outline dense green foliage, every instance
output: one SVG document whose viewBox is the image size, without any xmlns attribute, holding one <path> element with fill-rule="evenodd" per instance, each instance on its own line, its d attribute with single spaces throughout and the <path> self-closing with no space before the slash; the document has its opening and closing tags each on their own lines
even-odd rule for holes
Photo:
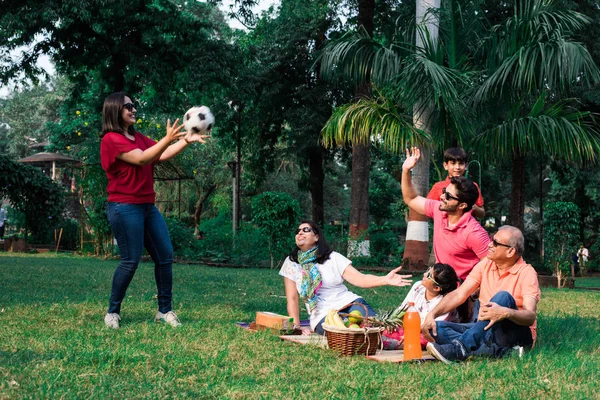
<svg viewBox="0 0 600 400">
<path fill-rule="evenodd" d="M 0 199 L 5 197 L 9 199 L 13 209 L 25 215 L 25 233 L 29 230 L 35 235 L 39 235 L 59 225 L 60 218 L 63 208 L 63 189 L 40 171 L 33 167 L 15 162 L 4 155 L 0 155 Z"/>
<path fill-rule="evenodd" d="M 579 241 L 580 221 L 580 211 L 576 204 L 569 202 L 551 202 L 545 206 L 544 217 L 544 223 L 545 237 L 544 241 L 545 249 L 545 261 L 549 264 L 556 275 L 563 274 L 572 274 L 571 268 L 572 264 L 572 254 L 577 253 Z"/>
<path fill-rule="evenodd" d="M 587 398 L 600 391 L 600 382 L 593 378 L 599 368 L 597 304 L 600 300 L 599 291 L 543 289 L 538 311 L 538 341 L 534 350 L 520 359 L 489 360 L 479 359 L 451 366 L 439 362 L 413 363 L 378 363 L 363 357 L 341 358 L 331 351 L 284 342 L 267 332 L 251 333 L 234 326 L 237 321 L 252 321 L 257 311 L 286 312 L 283 283 L 277 271 L 258 269 L 211 268 L 203 266 L 174 265 L 174 306 L 184 326 L 176 330 L 152 321 L 156 308 L 153 264 L 141 263 L 123 304 L 121 330 L 104 329 L 103 319 L 110 291 L 112 275 L 118 261 L 59 256 L 15 256 L 0 253 L 0 280 L 4 289 L 0 291 L 0 369 L 0 398 L 161 398 L 182 397 L 212 399 L 302 398 L 306 399 L 431 398 L 463 399 L 468 398 Z M 409 288 L 384 287 L 370 290 L 351 287 L 377 309 L 391 309 L 403 299 Z"/>
<path fill-rule="evenodd" d="M 264 192 L 259 195 L 255 196 L 252 202 L 252 220 L 255 225 L 259 227 L 263 237 L 267 239 L 268 244 L 271 254 L 271 267 L 274 267 L 274 258 L 277 254 L 277 259 L 281 259 L 282 253 L 291 248 L 291 240 L 297 227 L 300 216 L 300 207 L 298 201 L 293 198 L 286 193 L 276 192 Z"/>
</svg>

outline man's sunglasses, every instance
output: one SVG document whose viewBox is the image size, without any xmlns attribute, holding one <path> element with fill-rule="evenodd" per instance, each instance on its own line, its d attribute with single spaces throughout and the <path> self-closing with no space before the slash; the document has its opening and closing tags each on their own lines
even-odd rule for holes
<svg viewBox="0 0 600 400">
<path fill-rule="evenodd" d="M 126 108 L 129 112 L 132 112 L 135 108 L 135 104 L 130 102 L 128 103 L 123 104 L 122 108 Z"/>
<path fill-rule="evenodd" d="M 500 246 L 509 248 L 514 247 L 509 245 L 501 243 L 497 241 L 493 238 L 492 237 L 492 242 L 494 247 L 496 247 Z"/>
<path fill-rule="evenodd" d="M 312 228 L 308 227 L 305 227 L 297 229 L 296 234 L 297 235 L 302 232 L 307 233 L 314 232 Z"/>
<path fill-rule="evenodd" d="M 426 278 L 433 282 L 436 286 L 440 287 L 440 284 L 436 282 L 434 278 L 433 279 L 433 274 L 432 267 L 430 267 L 425 273 L 425 278 Z"/>
<path fill-rule="evenodd" d="M 442 193 L 447 201 L 452 199 L 460 202 L 460 200 L 459 198 L 452 195 L 448 192 L 447 193 L 446 188 L 443 188 L 442 191 Z"/>
</svg>

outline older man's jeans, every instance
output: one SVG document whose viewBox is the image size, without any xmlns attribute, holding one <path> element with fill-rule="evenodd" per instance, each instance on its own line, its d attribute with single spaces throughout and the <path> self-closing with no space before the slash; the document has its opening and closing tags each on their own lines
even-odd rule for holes
<svg viewBox="0 0 600 400">
<path fill-rule="evenodd" d="M 436 322 L 437 336 L 434 336 L 435 342 L 441 344 L 446 344 L 450 343 L 454 340 L 458 340 L 464 347 L 469 355 L 485 355 L 495 357 L 502 357 L 508 350 L 517 345 L 522 346 L 530 347 L 533 342 L 530 327 L 519 325 L 507 319 L 496 323 L 492 327 L 486 331 L 484 328 L 489 324 L 489 321 L 480 321 L 472 323 L 456 323 L 441 321 Z M 494 295 L 490 301 L 504 307 L 517 309 L 516 303 L 512 295 L 504 290 Z"/>
<path fill-rule="evenodd" d="M 114 274 L 112 284 L 112 291 L 110 299 L 108 313 L 120 313 L 121 304 L 131 281 L 139 264 L 144 247 L 145 247 L 155 264 L 155 277 L 158 293 L 158 306 L 160 312 L 165 313 L 172 310 L 172 272 L 173 250 L 166 224 L 161 214 L 153 204 L 134 204 L 107 202 L 107 215 L 120 252 L 120 262 Z"/>
</svg>

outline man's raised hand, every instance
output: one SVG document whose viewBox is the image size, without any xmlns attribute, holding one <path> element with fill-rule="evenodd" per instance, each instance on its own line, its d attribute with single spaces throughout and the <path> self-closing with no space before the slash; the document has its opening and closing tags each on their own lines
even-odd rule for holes
<svg viewBox="0 0 600 400">
<path fill-rule="evenodd" d="M 420 157 L 420 149 L 417 147 L 413 147 L 410 149 L 406 148 L 406 159 L 403 164 L 402 168 L 409 171 L 413 169 L 416 165 Z"/>
</svg>

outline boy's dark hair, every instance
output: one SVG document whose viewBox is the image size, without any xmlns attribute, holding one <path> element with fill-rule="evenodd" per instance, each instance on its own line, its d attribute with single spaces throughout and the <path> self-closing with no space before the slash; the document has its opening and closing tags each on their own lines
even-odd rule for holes
<svg viewBox="0 0 600 400">
<path fill-rule="evenodd" d="M 316 257 L 316 263 L 321 264 L 328 260 L 333 250 L 326 239 L 323 232 L 317 224 L 310 220 L 304 220 L 299 223 L 299 225 L 306 224 L 310 225 L 311 229 L 312 229 L 314 234 L 320 236 L 316 244 L 318 247 Z M 298 263 L 298 252 L 300 249 L 296 246 L 289 255 L 290 259 L 294 262 Z"/>
<path fill-rule="evenodd" d="M 454 161 L 455 162 L 462 162 L 466 163 L 468 161 L 468 157 L 466 152 L 465 151 L 465 150 L 460 147 L 451 147 L 453 148 L 449 148 L 444 151 L 444 162 Z"/>
<path fill-rule="evenodd" d="M 467 203 L 467 208 L 463 211 L 467 212 L 470 211 L 477 200 L 479 196 L 479 192 L 475 184 L 467 178 L 462 176 L 458 177 L 450 177 L 451 184 L 454 184 L 457 190 L 457 196 L 461 202 Z"/>
<path fill-rule="evenodd" d="M 126 92 L 115 92 L 108 96 L 104 101 L 102 115 L 102 132 L 99 137 L 103 137 L 107 132 L 114 132 L 124 134 L 124 129 L 122 125 L 121 111 L 123 107 L 125 97 L 128 97 L 133 100 Z M 132 124 L 128 129 L 128 133 L 135 136 L 135 130 Z"/>
<path fill-rule="evenodd" d="M 458 286 L 459 279 L 454 269 L 450 265 L 441 263 L 436 263 L 433 267 L 433 275 L 435 280 L 440 288 L 440 294 L 444 295 L 456 289 Z"/>
</svg>

